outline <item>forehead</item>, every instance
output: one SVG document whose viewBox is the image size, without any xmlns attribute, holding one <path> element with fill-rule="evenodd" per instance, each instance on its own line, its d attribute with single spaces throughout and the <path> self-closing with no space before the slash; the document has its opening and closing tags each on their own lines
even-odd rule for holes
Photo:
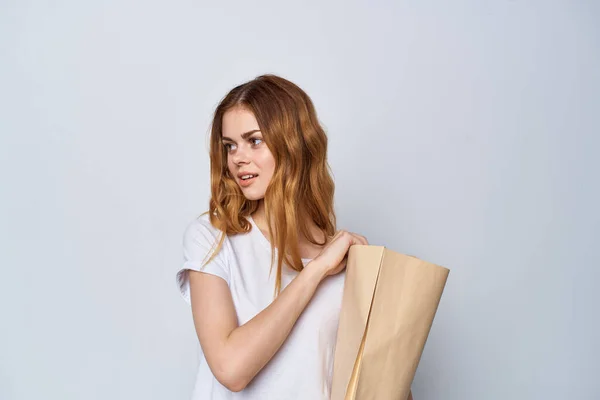
<svg viewBox="0 0 600 400">
<path fill-rule="evenodd" d="M 243 133 L 254 130 L 258 130 L 259 128 L 257 121 L 252 112 L 242 108 L 236 108 L 229 110 L 223 115 L 222 124 L 222 136 L 234 139 L 239 139 Z"/>
</svg>

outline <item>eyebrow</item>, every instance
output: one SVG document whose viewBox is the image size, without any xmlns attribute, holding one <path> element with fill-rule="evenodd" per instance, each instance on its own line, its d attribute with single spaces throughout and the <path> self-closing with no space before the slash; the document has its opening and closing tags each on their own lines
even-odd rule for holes
<svg viewBox="0 0 600 400">
<path fill-rule="evenodd" d="M 259 132 L 261 131 L 259 129 L 255 129 L 241 134 L 242 139 L 246 139 L 251 135 L 254 133 Z M 222 137 L 222 140 L 225 141 L 233 141 L 231 138 L 227 137 Z"/>
</svg>

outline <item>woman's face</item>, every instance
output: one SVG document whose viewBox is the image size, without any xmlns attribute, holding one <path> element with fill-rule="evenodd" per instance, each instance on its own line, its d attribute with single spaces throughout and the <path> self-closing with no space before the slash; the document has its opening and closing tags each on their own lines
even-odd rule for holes
<svg viewBox="0 0 600 400">
<path fill-rule="evenodd" d="M 234 108 L 224 113 L 222 124 L 222 141 L 227 153 L 227 164 L 229 172 L 241 189 L 245 197 L 250 200 L 259 200 L 263 198 L 269 183 L 273 175 L 275 167 L 274 157 L 264 141 L 257 122 L 252 113 L 242 108 Z M 245 175 L 253 175 L 251 178 Z"/>
</svg>

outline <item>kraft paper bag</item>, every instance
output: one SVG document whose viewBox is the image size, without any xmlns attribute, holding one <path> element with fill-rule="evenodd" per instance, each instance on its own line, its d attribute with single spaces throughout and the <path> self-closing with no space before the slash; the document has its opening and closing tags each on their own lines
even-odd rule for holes
<svg viewBox="0 0 600 400">
<path fill-rule="evenodd" d="M 411 256 L 398 253 L 381 246 L 363 245 L 352 245 L 349 250 L 344 290 L 335 350 L 331 400 L 403 400 L 407 399 L 449 272 L 447 268 L 435 265 Z"/>
</svg>

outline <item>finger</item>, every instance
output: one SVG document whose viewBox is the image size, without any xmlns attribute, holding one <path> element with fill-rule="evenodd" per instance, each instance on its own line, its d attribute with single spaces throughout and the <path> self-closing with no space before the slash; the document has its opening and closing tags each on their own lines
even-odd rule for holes
<svg viewBox="0 0 600 400">
<path fill-rule="evenodd" d="M 353 234 L 356 238 L 358 242 L 357 244 L 366 245 L 368 243 L 365 237 L 361 235 L 354 233 Z"/>
<path fill-rule="evenodd" d="M 366 245 L 368 245 L 369 244 L 367 238 L 365 236 L 359 235 L 358 236 L 363 240 L 363 244 Z"/>
<path fill-rule="evenodd" d="M 353 244 L 363 245 L 367 245 L 368 243 L 365 237 L 361 235 L 354 233 L 352 233 L 354 240 L 353 239 Z"/>
</svg>

